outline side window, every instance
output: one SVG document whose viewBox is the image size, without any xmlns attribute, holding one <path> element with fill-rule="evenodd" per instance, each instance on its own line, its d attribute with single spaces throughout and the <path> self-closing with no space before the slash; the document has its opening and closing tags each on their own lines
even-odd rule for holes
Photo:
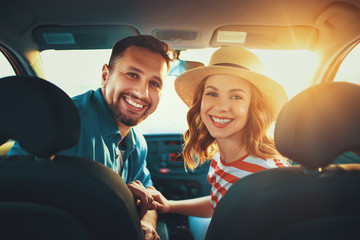
<svg viewBox="0 0 360 240">
<path fill-rule="evenodd" d="M 13 69 L 11 65 L 7 59 L 1 51 L 0 52 L 0 78 L 2 78 L 8 76 L 15 75 L 15 71 Z M 11 141 L 9 141 L 0 146 L 0 157 L 6 155 L 9 150 L 13 144 L 13 142 Z"/>
<path fill-rule="evenodd" d="M 350 53 L 349 53 L 341 64 L 339 69 L 334 79 L 334 81 L 344 81 L 359 84 L 360 86 L 360 44 L 358 44 L 355 48 L 354 47 Z"/>
<path fill-rule="evenodd" d="M 0 78 L 8 76 L 15 75 L 15 71 L 13 69 L 11 65 L 7 59 L 3 54 L 4 53 L 0 52 Z"/>
</svg>

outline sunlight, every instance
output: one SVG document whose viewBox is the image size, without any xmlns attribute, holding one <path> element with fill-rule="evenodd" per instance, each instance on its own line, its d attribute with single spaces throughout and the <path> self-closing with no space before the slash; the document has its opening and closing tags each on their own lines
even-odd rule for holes
<svg viewBox="0 0 360 240">
<path fill-rule="evenodd" d="M 287 93 L 289 98 L 290 99 L 308 87 L 312 84 L 316 69 L 318 68 L 319 61 L 317 55 L 309 51 L 305 50 L 272 51 L 268 50 L 254 50 L 253 52 L 260 58 L 263 63 L 264 69 L 264 75 L 268 76 L 283 86 Z"/>
<path fill-rule="evenodd" d="M 360 84 L 360 71 L 359 67 L 360 57 L 360 44 L 358 44 L 348 55 L 342 63 L 335 77 L 334 81 L 342 81 L 351 82 L 356 84 Z"/>
<path fill-rule="evenodd" d="M 316 69 L 318 66 L 318 60 L 317 55 L 309 51 L 305 50 L 256 50 L 248 49 L 260 58 L 263 64 L 264 72 L 263 74 L 271 78 L 283 86 L 288 95 L 289 99 L 293 97 L 300 92 L 311 85 Z M 211 48 L 207 49 L 198 49 L 187 50 L 181 53 L 180 58 L 186 60 L 199 61 L 207 65 L 212 54 L 216 49 Z"/>
</svg>

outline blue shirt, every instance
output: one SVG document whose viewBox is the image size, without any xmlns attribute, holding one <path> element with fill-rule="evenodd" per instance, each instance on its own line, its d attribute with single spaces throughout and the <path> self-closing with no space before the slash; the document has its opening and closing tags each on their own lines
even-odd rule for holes
<svg viewBox="0 0 360 240">
<path fill-rule="evenodd" d="M 74 97 L 73 100 L 79 111 L 81 122 L 81 129 L 80 138 L 77 144 L 73 147 L 69 149 L 61 151 L 57 155 L 75 156 L 90 159 L 103 164 L 121 175 L 124 181 L 128 183 L 138 179 L 146 187 L 153 185 L 149 171 L 146 166 L 147 144 L 143 135 L 139 133 L 133 128 L 131 130 L 122 141 L 123 158 L 123 165 L 121 169 L 120 164 L 120 159 L 122 154 L 120 154 L 119 143 L 122 139 L 120 132 L 116 123 L 106 106 L 99 87 L 96 91 L 91 90 L 83 94 Z M 24 154 L 27 152 L 21 148 L 16 141 L 14 145 L 10 150 L 8 155 Z"/>
</svg>

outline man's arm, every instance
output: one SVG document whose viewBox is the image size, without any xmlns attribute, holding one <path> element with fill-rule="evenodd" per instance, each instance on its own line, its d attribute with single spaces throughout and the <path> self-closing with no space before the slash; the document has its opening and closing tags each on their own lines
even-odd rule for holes
<svg viewBox="0 0 360 240">
<path fill-rule="evenodd" d="M 153 209 L 156 209 L 156 205 L 153 198 L 149 192 L 142 184 L 140 181 L 137 180 L 132 182 L 127 185 L 132 193 L 136 200 L 136 204 L 140 207 L 139 216 L 144 234 L 144 240 L 161 240 L 156 232 L 157 212 Z"/>
<path fill-rule="evenodd" d="M 127 185 L 134 197 L 136 201 L 136 203 L 140 210 L 139 211 L 139 218 L 142 219 L 148 210 L 152 210 L 156 209 L 156 204 L 152 196 L 139 180 L 137 180 L 127 184 Z"/>
<path fill-rule="evenodd" d="M 141 224 L 144 234 L 144 239 L 147 240 L 160 240 L 160 238 L 156 231 L 157 214 L 156 210 L 149 210 L 144 216 L 141 220 Z"/>
</svg>

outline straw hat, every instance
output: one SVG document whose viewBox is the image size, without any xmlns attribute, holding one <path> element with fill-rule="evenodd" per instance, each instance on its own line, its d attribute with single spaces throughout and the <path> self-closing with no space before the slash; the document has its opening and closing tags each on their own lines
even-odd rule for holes
<svg viewBox="0 0 360 240">
<path fill-rule="evenodd" d="M 251 52 L 239 47 L 223 47 L 215 51 L 211 57 L 209 64 L 209 66 L 198 67 L 187 71 L 177 77 L 175 81 L 175 89 L 177 93 L 186 105 L 190 107 L 193 103 L 193 101 L 198 84 L 206 77 L 216 74 L 226 74 L 238 76 L 248 81 L 258 88 L 267 103 L 268 103 L 272 110 L 273 116 L 276 118 L 282 107 L 288 100 L 286 92 L 280 84 L 262 74 L 262 64 L 259 58 Z"/>
</svg>

